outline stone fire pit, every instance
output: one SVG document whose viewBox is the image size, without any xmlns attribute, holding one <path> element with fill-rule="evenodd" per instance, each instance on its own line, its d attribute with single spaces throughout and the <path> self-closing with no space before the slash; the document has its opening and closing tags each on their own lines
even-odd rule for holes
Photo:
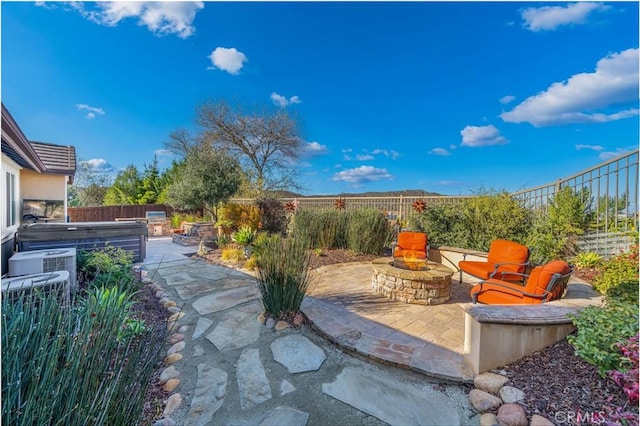
<svg viewBox="0 0 640 426">
<path fill-rule="evenodd" d="M 407 303 L 426 305 L 435 305 L 447 302 L 451 296 L 451 278 L 453 274 L 453 270 L 441 264 L 433 262 L 412 260 L 406 261 L 387 257 L 376 259 L 372 262 L 373 269 L 372 288 L 378 293 L 393 300 L 401 301 Z"/>
</svg>

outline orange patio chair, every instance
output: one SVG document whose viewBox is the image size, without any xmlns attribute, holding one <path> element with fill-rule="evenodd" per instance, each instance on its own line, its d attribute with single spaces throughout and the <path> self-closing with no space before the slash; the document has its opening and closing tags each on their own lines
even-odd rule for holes
<svg viewBox="0 0 640 426">
<path fill-rule="evenodd" d="M 563 261 L 554 260 L 544 265 L 535 267 L 525 281 L 524 287 L 520 285 L 493 278 L 483 281 L 472 288 L 470 294 L 474 303 L 495 304 L 538 304 L 559 299 L 563 296 L 570 276 L 572 272 L 570 265 Z"/>
<path fill-rule="evenodd" d="M 463 260 L 458 263 L 460 271 L 460 282 L 462 282 L 462 271 L 482 280 L 493 278 L 512 281 L 517 280 L 521 281 L 526 269 L 530 264 L 529 260 L 530 250 L 524 245 L 511 241 L 499 239 L 492 242 L 489 249 L 488 256 L 486 261 L 471 261 Z"/>
<path fill-rule="evenodd" d="M 393 251 L 393 257 L 408 257 L 420 259 L 428 259 L 428 252 L 429 248 L 427 234 L 423 232 L 407 231 L 402 231 L 398 233 L 397 242 Z"/>
</svg>

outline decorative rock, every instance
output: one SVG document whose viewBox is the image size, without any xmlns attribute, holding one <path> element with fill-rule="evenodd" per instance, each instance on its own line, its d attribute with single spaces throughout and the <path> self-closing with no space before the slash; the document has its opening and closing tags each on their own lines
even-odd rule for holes
<svg viewBox="0 0 640 426">
<path fill-rule="evenodd" d="M 274 328 L 275 328 L 276 331 L 281 331 L 285 329 L 289 328 L 289 326 L 288 322 L 281 320 L 276 323 Z"/>
<path fill-rule="evenodd" d="M 189 412 L 185 424 L 200 425 L 205 425 L 212 421 L 213 416 L 218 409 L 223 405 L 226 392 L 228 377 L 227 373 L 211 365 L 205 364 L 199 364 L 197 368 L 197 380 L 193 398 Z"/>
<path fill-rule="evenodd" d="M 181 379 L 169 379 L 165 384 L 163 387 L 163 390 L 170 393 L 171 392 L 176 388 L 181 381 L 179 380 Z"/>
<path fill-rule="evenodd" d="M 283 379 L 280 388 L 280 394 L 281 396 L 291 392 L 295 391 L 296 388 L 288 381 L 285 379 Z"/>
<path fill-rule="evenodd" d="M 524 392 L 514 387 L 510 386 L 504 386 L 500 389 L 499 394 L 500 398 L 502 399 L 504 403 L 515 403 L 524 400 L 525 396 Z"/>
<path fill-rule="evenodd" d="M 304 426 L 308 423 L 309 414 L 299 410 L 283 406 L 278 406 L 259 423 L 259 426 L 279 426 L 283 425 L 294 426 Z"/>
<path fill-rule="evenodd" d="M 259 338 L 261 326 L 255 320 L 255 313 L 243 312 L 239 310 L 233 310 L 224 317 L 205 338 L 214 344 L 219 351 L 241 348 L 253 343 Z"/>
<path fill-rule="evenodd" d="M 503 404 L 498 410 L 497 418 L 500 425 L 503 426 L 528 426 L 528 421 L 523 407 L 517 404 Z"/>
<path fill-rule="evenodd" d="M 178 353 L 174 353 L 167 356 L 164 360 L 164 364 L 167 365 L 171 365 L 179 361 L 183 358 L 183 355 Z"/>
<path fill-rule="evenodd" d="M 553 426 L 554 424 L 553 422 L 542 416 L 535 414 L 531 418 L 529 426 Z"/>
<path fill-rule="evenodd" d="M 258 290 L 253 286 L 248 285 L 248 286 L 239 287 L 220 291 L 207 295 L 201 297 L 192 304 L 193 308 L 202 315 L 204 315 L 229 309 L 236 306 L 255 299 L 259 294 Z"/>
<path fill-rule="evenodd" d="M 476 388 L 489 393 L 497 394 L 504 384 L 508 382 L 508 378 L 497 374 L 491 373 L 483 373 L 474 378 L 474 384 Z"/>
<path fill-rule="evenodd" d="M 274 319 L 272 318 L 268 318 L 265 323 L 266 328 L 269 329 L 273 329 L 276 323 Z"/>
<path fill-rule="evenodd" d="M 163 305 L 171 300 L 166 296 L 164 297 L 163 297 L 159 300 L 159 304 Z"/>
<path fill-rule="evenodd" d="M 163 414 L 165 417 L 169 416 L 175 412 L 182 404 L 182 398 L 179 392 L 170 396 L 167 401 L 166 404 Z"/>
<path fill-rule="evenodd" d="M 294 325 L 296 326 L 300 326 L 304 321 L 304 316 L 301 312 L 297 312 L 294 317 L 293 322 Z"/>
<path fill-rule="evenodd" d="M 480 422 L 480 426 L 496 426 L 498 425 L 498 421 L 496 415 L 492 413 L 485 413 L 481 415 Z"/>
<path fill-rule="evenodd" d="M 265 324 L 267 317 L 265 312 L 263 312 L 259 314 L 257 318 L 258 323 L 262 324 L 263 325 Z"/>
<path fill-rule="evenodd" d="M 188 329 L 188 327 L 186 326 L 181 326 L 178 328 L 178 332 L 181 333 L 183 333 L 187 331 Z"/>
<path fill-rule="evenodd" d="M 164 298 L 162 297 L 168 296 L 163 290 L 159 290 L 155 293 L 155 297 L 159 299 Z"/>
<path fill-rule="evenodd" d="M 176 306 L 171 306 L 167 308 L 167 311 L 173 314 L 181 311 L 181 309 Z"/>
<path fill-rule="evenodd" d="M 175 421 L 167 417 L 155 421 L 152 426 L 176 426 L 177 424 Z"/>
<path fill-rule="evenodd" d="M 483 413 L 489 410 L 499 407 L 503 402 L 497 397 L 479 389 L 473 389 L 469 394 L 470 401 L 474 407 L 478 412 Z"/>
<path fill-rule="evenodd" d="M 147 284 L 152 283 L 152 280 L 151 279 L 147 277 L 143 277 L 141 281 L 142 283 Z"/>
<path fill-rule="evenodd" d="M 175 321 L 173 322 L 168 322 L 167 325 L 167 330 L 170 332 L 172 332 L 178 329 L 176 328 L 178 327 Z"/>
<path fill-rule="evenodd" d="M 298 334 L 288 335 L 277 339 L 270 345 L 274 360 L 279 363 L 285 366 L 290 373 L 297 373 L 318 370 L 326 358 L 324 351 L 305 337 Z"/>
<path fill-rule="evenodd" d="M 186 345 L 187 344 L 183 341 L 181 341 L 176 343 L 169 348 L 167 352 L 167 355 L 170 355 L 175 354 L 181 351 Z"/>
<path fill-rule="evenodd" d="M 213 323 L 213 321 L 209 319 L 205 318 L 199 318 L 193 335 L 192 338 L 194 340 L 200 337 Z"/>
<path fill-rule="evenodd" d="M 159 381 L 161 385 L 165 383 L 169 380 L 177 377 L 181 374 L 175 369 L 174 365 L 169 367 L 165 368 L 161 373 Z"/>
<path fill-rule="evenodd" d="M 169 317 L 167 321 L 171 322 L 172 321 L 176 321 L 180 319 L 185 316 L 185 313 L 183 312 L 179 312 L 174 314 L 173 314 Z"/>
<path fill-rule="evenodd" d="M 251 408 L 260 403 L 272 398 L 271 388 L 259 355 L 259 349 L 244 349 L 237 363 L 236 373 L 240 398 L 240 407 L 243 409 Z"/>
<path fill-rule="evenodd" d="M 184 335 L 179 333 L 174 333 L 169 336 L 168 343 L 172 345 L 183 340 L 184 339 Z"/>
<path fill-rule="evenodd" d="M 173 307 L 177 306 L 177 303 L 174 301 L 170 300 L 163 304 L 163 306 L 166 308 Z"/>
</svg>

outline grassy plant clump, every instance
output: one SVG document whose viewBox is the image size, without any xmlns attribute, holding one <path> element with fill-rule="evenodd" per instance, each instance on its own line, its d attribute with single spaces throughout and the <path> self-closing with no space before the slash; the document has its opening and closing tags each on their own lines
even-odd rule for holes
<svg viewBox="0 0 640 426">
<path fill-rule="evenodd" d="M 269 237 L 265 242 L 262 253 L 258 259 L 257 278 L 257 283 L 261 296 L 261 300 L 265 311 L 274 318 L 280 318 L 299 311 L 303 299 L 309 287 L 310 281 L 309 269 L 310 253 L 307 242 L 297 237 L 290 237 L 285 239 L 277 235 Z"/>
<path fill-rule="evenodd" d="M 355 253 L 370 254 L 376 255 L 380 254 L 383 248 L 390 238 L 390 228 L 389 223 L 383 212 L 375 209 L 361 209 L 350 212 L 348 234 L 348 244 L 347 248 Z"/>
<path fill-rule="evenodd" d="M 245 260 L 244 252 L 241 248 L 233 247 L 227 247 L 222 250 L 221 256 L 222 260 L 235 262 L 239 262 Z"/>
<path fill-rule="evenodd" d="M 55 425 L 78 424 L 106 425 L 117 424 L 137 424 L 141 418 L 145 394 L 150 382 L 164 342 L 154 332 L 143 327 L 128 328 L 131 321 L 131 298 L 124 290 L 113 287 L 109 289 L 91 288 L 75 308 L 60 304 L 56 293 L 45 295 L 36 291 L 12 301 L 2 299 L 2 346 L 8 350 L 2 350 L 2 423 L 14 425 L 48 424 Z"/>
<path fill-rule="evenodd" d="M 347 248 L 347 237 L 349 214 L 344 211 L 332 209 L 325 209 L 315 211 L 309 210 L 298 211 L 294 218 L 292 235 L 293 234 L 307 241 L 311 248 Z"/>
<path fill-rule="evenodd" d="M 638 245 L 634 245 L 628 253 L 623 253 L 603 263 L 598 274 L 593 281 L 593 287 L 608 298 L 623 301 L 637 305 L 639 300 L 639 296 L 638 281 L 639 277 L 638 270 Z"/>
<path fill-rule="evenodd" d="M 568 336 L 567 340 L 576 348 L 576 354 L 589 363 L 597 367 L 600 374 L 604 376 L 607 371 L 624 369 L 623 359 L 615 344 L 630 338 L 638 333 L 638 308 L 637 304 L 626 303 L 610 299 L 604 307 L 589 306 L 571 318 L 577 329 L 576 333 Z"/>
</svg>

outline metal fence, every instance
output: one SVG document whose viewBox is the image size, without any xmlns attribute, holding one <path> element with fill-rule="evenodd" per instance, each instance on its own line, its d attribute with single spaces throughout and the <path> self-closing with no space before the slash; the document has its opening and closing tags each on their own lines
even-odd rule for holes
<svg viewBox="0 0 640 426">
<path fill-rule="evenodd" d="M 283 203 L 297 203 L 297 210 L 316 209 L 332 209 L 336 208 L 336 201 L 339 199 L 344 201 L 344 210 L 353 210 L 363 208 L 373 208 L 383 211 L 389 219 L 407 218 L 412 211 L 412 202 L 419 200 L 424 201 L 426 206 L 438 204 L 449 204 L 456 203 L 471 196 L 397 196 L 395 197 L 310 197 L 286 198 L 277 198 Z M 236 198 L 229 201 L 240 204 L 251 204 L 255 200 L 251 198 Z"/>
</svg>

